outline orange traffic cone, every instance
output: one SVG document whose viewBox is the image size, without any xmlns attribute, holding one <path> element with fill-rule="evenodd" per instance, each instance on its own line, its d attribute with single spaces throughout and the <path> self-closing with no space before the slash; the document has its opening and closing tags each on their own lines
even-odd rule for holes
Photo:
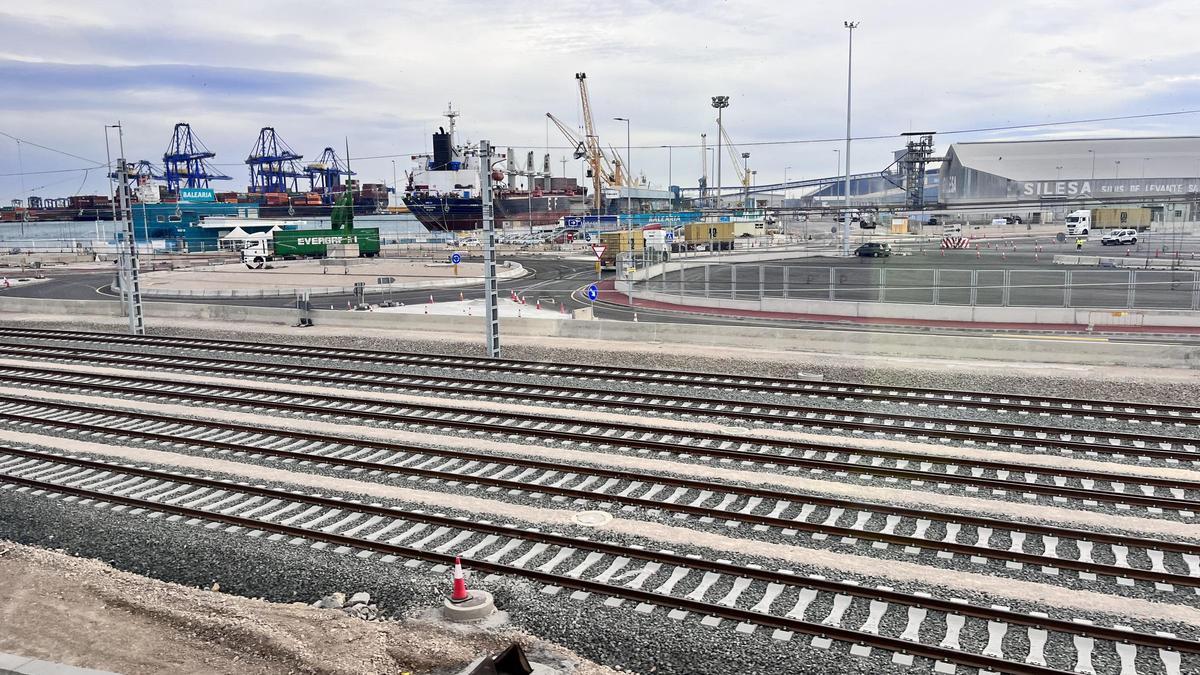
<svg viewBox="0 0 1200 675">
<path fill-rule="evenodd" d="M 470 594 L 467 588 L 462 567 L 460 558 L 456 556 L 453 574 L 453 588 L 450 600 L 453 603 L 461 603 L 470 599 Z"/>
<path fill-rule="evenodd" d="M 463 292 L 461 290 L 460 292 L 460 301 L 465 301 L 465 297 Z"/>
<path fill-rule="evenodd" d="M 1125 253 L 1125 256 L 1128 257 L 1130 256 L 1130 250 L 1127 246 Z"/>
<path fill-rule="evenodd" d="M 540 297 L 536 300 L 535 308 L 540 311 L 541 310 Z"/>
<path fill-rule="evenodd" d="M 1005 260 L 1006 260 L 1006 252 L 1004 251 L 1002 251 L 1002 259 Z"/>
<path fill-rule="evenodd" d="M 564 315 L 568 314 L 565 304 L 565 302 L 560 302 L 560 313 Z"/>
<path fill-rule="evenodd" d="M 981 253 L 977 246 L 976 250 L 977 258 L 981 258 Z"/>
</svg>

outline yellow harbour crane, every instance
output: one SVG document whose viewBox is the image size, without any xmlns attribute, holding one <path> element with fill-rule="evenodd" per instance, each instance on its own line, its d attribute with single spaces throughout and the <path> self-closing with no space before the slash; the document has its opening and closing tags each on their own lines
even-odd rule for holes
<svg viewBox="0 0 1200 675">
<path fill-rule="evenodd" d="M 725 128 L 721 125 L 721 133 L 733 165 L 744 192 L 743 204 L 749 204 L 749 197 L 750 183 L 752 174 L 743 163 L 739 163 L 739 158 L 743 162 L 747 161 L 749 157 L 749 152 L 739 152 Z"/>
<path fill-rule="evenodd" d="M 575 77 L 579 87 L 585 136 L 582 138 L 551 113 L 546 113 L 548 117 L 575 148 L 574 155 L 575 159 L 585 159 L 588 164 L 588 175 L 592 179 L 593 205 L 598 212 L 601 207 L 602 192 L 604 187 L 623 187 L 632 186 L 632 181 L 623 167 L 622 161 L 614 150 L 612 159 L 603 151 L 595 127 L 585 73 L 576 73 Z"/>
</svg>

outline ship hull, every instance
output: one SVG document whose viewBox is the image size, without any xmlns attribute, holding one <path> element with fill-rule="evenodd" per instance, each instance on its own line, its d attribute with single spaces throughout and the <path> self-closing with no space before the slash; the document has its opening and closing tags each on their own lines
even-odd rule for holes
<svg viewBox="0 0 1200 675">
<path fill-rule="evenodd" d="M 480 198 L 449 197 L 408 195 L 404 197 L 404 202 L 414 216 L 430 231 L 459 232 L 477 230 L 482 227 L 482 206 Z M 583 197 L 576 195 L 544 195 L 536 196 L 501 194 L 494 203 L 498 228 L 505 221 L 512 226 L 543 226 L 557 223 L 562 217 L 578 212 L 583 204 Z"/>
<path fill-rule="evenodd" d="M 432 232 L 458 232 L 476 230 L 482 228 L 482 199 L 476 198 L 424 196 L 406 195 L 403 200 L 408 209 L 426 229 Z"/>
<path fill-rule="evenodd" d="M 575 195 L 543 195 L 530 197 L 526 195 L 503 195 L 496 201 L 497 217 L 514 226 L 543 226 L 557 223 L 560 219 L 575 212 L 582 203 L 583 197 Z"/>
</svg>

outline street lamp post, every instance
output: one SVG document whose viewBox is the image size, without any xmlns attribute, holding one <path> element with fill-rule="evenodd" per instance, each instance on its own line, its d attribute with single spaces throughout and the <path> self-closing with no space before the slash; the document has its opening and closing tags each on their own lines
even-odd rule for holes
<svg viewBox="0 0 1200 675">
<path fill-rule="evenodd" d="M 729 96 L 712 96 L 712 106 L 718 110 L 718 146 L 716 150 L 717 172 L 717 205 L 720 206 L 721 188 L 722 187 L 721 174 L 722 164 L 721 147 L 723 139 L 723 130 L 722 111 L 729 106 Z"/>
<path fill-rule="evenodd" d="M 627 129 L 627 152 L 625 162 L 625 181 L 628 185 L 626 186 L 627 196 L 627 216 L 630 222 L 629 228 L 633 227 L 632 226 L 631 187 L 632 189 L 630 168 L 631 160 L 630 129 L 630 118 L 616 117 L 613 120 L 625 122 Z"/>
<path fill-rule="evenodd" d="M 788 172 L 792 167 L 789 166 L 784 168 L 784 199 L 787 199 L 788 193 L 788 186 L 787 188 L 788 180 Z"/>
<path fill-rule="evenodd" d="M 747 208 L 750 200 L 749 193 L 750 181 L 751 175 L 748 168 L 748 159 L 751 153 L 743 151 L 742 156 L 744 162 L 743 173 L 744 176 L 743 181 L 744 186 L 743 207 Z"/>
<path fill-rule="evenodd" d="M 834 176 L 839 178 L 841 175 L 841 149 L 833 149 L 837 157 L 836 164 L 836 170 Z M 834 192 L 836 193 L 836 181 L 834 187 L 835 188 Z"/>
<path fill-rule="evenodd" d="M 1119 168 L 1121 161 L 1119 160 L 1114 160 L 1114 166 L 1115 164 L 1114 173 L 1114 178 L 1119 179 Z"/>
<path fill-rule="evenodd" d="M 1151 159 L 1151 158 L 1146 157 L 1142 159 L 1141 178 L 1144 182 L 1145 176 L 1145 163 Z"/>
<path fill-rule="evenodd" d="M 398 189 L 396 167 L 396 163 L 394 159 L 391 161 L 393 172 L 393 194 L 396 195 L 398 202 Z"/>
<path fill-rule="evenodd" d="M 1093 149 L 1089 149 L 1087 152 L 1091 155 L 1091 178 L 1094 182 L 1095 176 L 1095 157 L 1096 159 L 1095 153 Z"/>
<path fill-rule="evenodd" d="M 854 29 L 858 27 L 860 22 L 844 21 L 844 26 L 848 31 L 847 105 L 847 113 L 845 147 L 845 168 L 844 195 L 845 217 L 843 229 L 843 242 L 842 251 L 843 255 L 849 255 L 850 241 L 850 223 L 849 206 L 850 184 L 850 156 L 851 122 L 852 66 L 852 56 L 853 34 Z"/>
<path fill-rule="evenodd" d="M 1056 165 L 1057 175 L 1057 180 L 1061 181 L 1061 172 L 1063 167 L 1061 165 L 1057 166 Z"/>
</svg>

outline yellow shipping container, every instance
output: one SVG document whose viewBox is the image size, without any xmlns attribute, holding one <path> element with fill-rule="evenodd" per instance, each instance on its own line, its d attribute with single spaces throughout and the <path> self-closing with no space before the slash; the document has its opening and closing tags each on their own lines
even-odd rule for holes
<svg viewBox="0 0 1200 675">
<path fill-rule="evenodd" d="M 685 241 L 691 244 L 700 245 L 709 242 L 731 242 L 736 235 L 735 229 L 737 224 L 732 222 L 694 222 L 685 225 Z"/>
<path fill-rule="evenodd" d="M 642 230 L 604 232 L 599 234 L 599 243 L 605 247 L 604 253 L 601 257 L 601 264 L 603 268 L 614 268 L 618 257 L 622 253 L 634 252 L 638 254 L 645 249 L 645 240 Z"/>
</svg>

